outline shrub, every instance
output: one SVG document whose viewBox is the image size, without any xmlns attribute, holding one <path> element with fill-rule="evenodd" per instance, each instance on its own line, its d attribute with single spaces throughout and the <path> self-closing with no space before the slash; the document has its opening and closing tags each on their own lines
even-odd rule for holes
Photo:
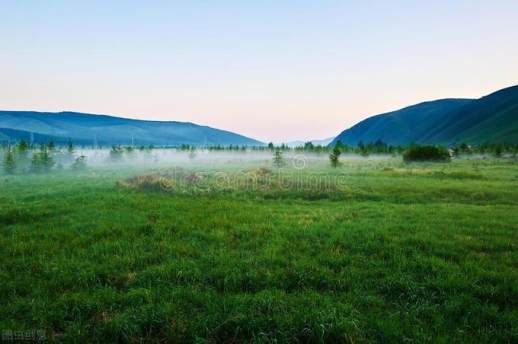
<svg viewBox="0 0 518 344">
<path fill-rule="evenodd" d="M 411 146 L 403 155 L 404 162 L 434 161 L 432 162 L 450 162 L 450 155 L 447 149 L 443 147 L 435 146 Z"/>
<path fill-rule="evenodd" d="M 269 169 L 264 167 L 258 168 L 260 169 L 255 170 L 255 172 L 259 178 L 260 177 L 263 178 L 268 177 L 272 175 L 272 171 Z"/>
<path fill-rule="evenodd" d="M 173 185 L 172 180 L 158 175 L 145 175 L 141 176 L 136 176 L 128 179 L 124 181 L 119 181 L 117 184 L 122 187 L 133 188 L 145 191 L 170 191 L 173 189 Z"/>
</svg>

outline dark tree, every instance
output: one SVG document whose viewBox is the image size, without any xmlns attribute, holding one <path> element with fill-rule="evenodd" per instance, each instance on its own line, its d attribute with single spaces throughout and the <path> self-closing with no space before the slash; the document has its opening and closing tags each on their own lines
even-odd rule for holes
<svg viewBox="0 0 518 344">
<path fill-rule="evenodd" d="M 338 167 L 340 163 L 339 158 L 341 154 L 341 151 L 339 146 L 337 145 L 336 144 L 329 156 L 330 162 L 331 162 L 331 166 L 334 168 Z"/>
<path fill-rule="evenodd" d="M 503 152 L 503 148 L 502 145 L 496 145 L 494 149 L 494 155 L 497 157 L 501 157 Z"/>
<path fill-rule="evenodd" d="M 28 152 L 29 148 L 30 148 L 28 143 L 24 140 L 21 140 L 18 144 L 18 150 L 19 154 L 24 155 Z"/>
<path fill-rule="evenodd" d="M 13 174 L 15 173 L 16 165 L 15 154 L 14 156 L 13 150 L 9 145 L 6 149 L 3 161 L 3 169 L 6 174 Z"/>
<path fill-rule="evenodd" d="M 73 154 L 75 149 L 72 140 L 69 139 L 67 145 L 67 150 L 69 154 Z"/>
<path fill-rule="evenodd" d="M 31 171 L 36 173 L 49 172 L 55 164 L 54 160 L 48 148 L 44 145 L 42 145 L 39 152 L 33 154 L 31 165 Z"/>
<path fill-rule="evenodd" d="M 274 152 L 273 162 L 276 167 L 279 168 L 283 166 L 284 165 L 284 161 L 281 150 L 278 147 Z"/>
<path fill-rule="evenodd" d="M 310 151 L 314 150 L 315 147 L 314 146 L 312 142 L 310 141 L 304 143 L 304 150 Z"/>
</svg>

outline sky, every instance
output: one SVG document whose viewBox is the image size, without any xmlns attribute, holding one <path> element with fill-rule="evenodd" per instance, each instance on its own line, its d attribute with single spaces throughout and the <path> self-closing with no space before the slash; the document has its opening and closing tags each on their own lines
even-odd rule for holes
<svg viewBox="0 0 518 344">
<path fill-rule="evenodd" d="M 0 8 L 0 110 L 73 111 L 114 115 L 141 119 L 186 121 L 232 131 L 264 141 L 283 142 L 331 137 L 367 117 L 424 101 L 442 98 L 477 98 L 502 88 L 518 84 L 518 4 L 517 0 L 471 1 L 278 1 L 81 1 L 1 0 Z"/>
</svg>

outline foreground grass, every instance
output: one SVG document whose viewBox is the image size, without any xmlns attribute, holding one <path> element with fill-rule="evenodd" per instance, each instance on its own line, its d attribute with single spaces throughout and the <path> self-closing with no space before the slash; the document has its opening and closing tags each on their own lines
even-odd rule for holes
<svg viewBox="0 0 518 344">
<path fill-rule="evenodd" d="M 453 342 L 514 342 L 518 341 L 518 164 L 513 160 L 472 161 L 464 160 L 446 164 L 422 164 L 405 166 L 391 159 L 374 162 L 358 162 L 333 170 L 318 166 L 301 171 L 285 170 L 290 177 L 319 173 L 341 179 L 338 186 L 326 190 L 268 187 L 259 189 L 221 188 L 194 190 L 185 187 L 160 193 L 118 186 L 116 182 L 137 172 L 90 171 L 78 176 L 63 175 L 1 177 L 0 192 L 0 330 L 44 329 L 48 339 L 72 342 L 249 342 Z"/>
</svg>

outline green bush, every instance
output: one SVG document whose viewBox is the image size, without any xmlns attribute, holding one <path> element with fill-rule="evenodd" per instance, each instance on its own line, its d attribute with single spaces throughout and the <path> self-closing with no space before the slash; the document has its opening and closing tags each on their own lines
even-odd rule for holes
<svg viewBox="0 0 518 344">
<path fill-rule="evenodd" d="M 447 149 L 443 147 L 435 146 L 413 146 L 407 149 L 403 155 L 404 162 L 406 162 L 432 161 L 437 162 L 450 162 L 450 155 Z"/>
</svg>

